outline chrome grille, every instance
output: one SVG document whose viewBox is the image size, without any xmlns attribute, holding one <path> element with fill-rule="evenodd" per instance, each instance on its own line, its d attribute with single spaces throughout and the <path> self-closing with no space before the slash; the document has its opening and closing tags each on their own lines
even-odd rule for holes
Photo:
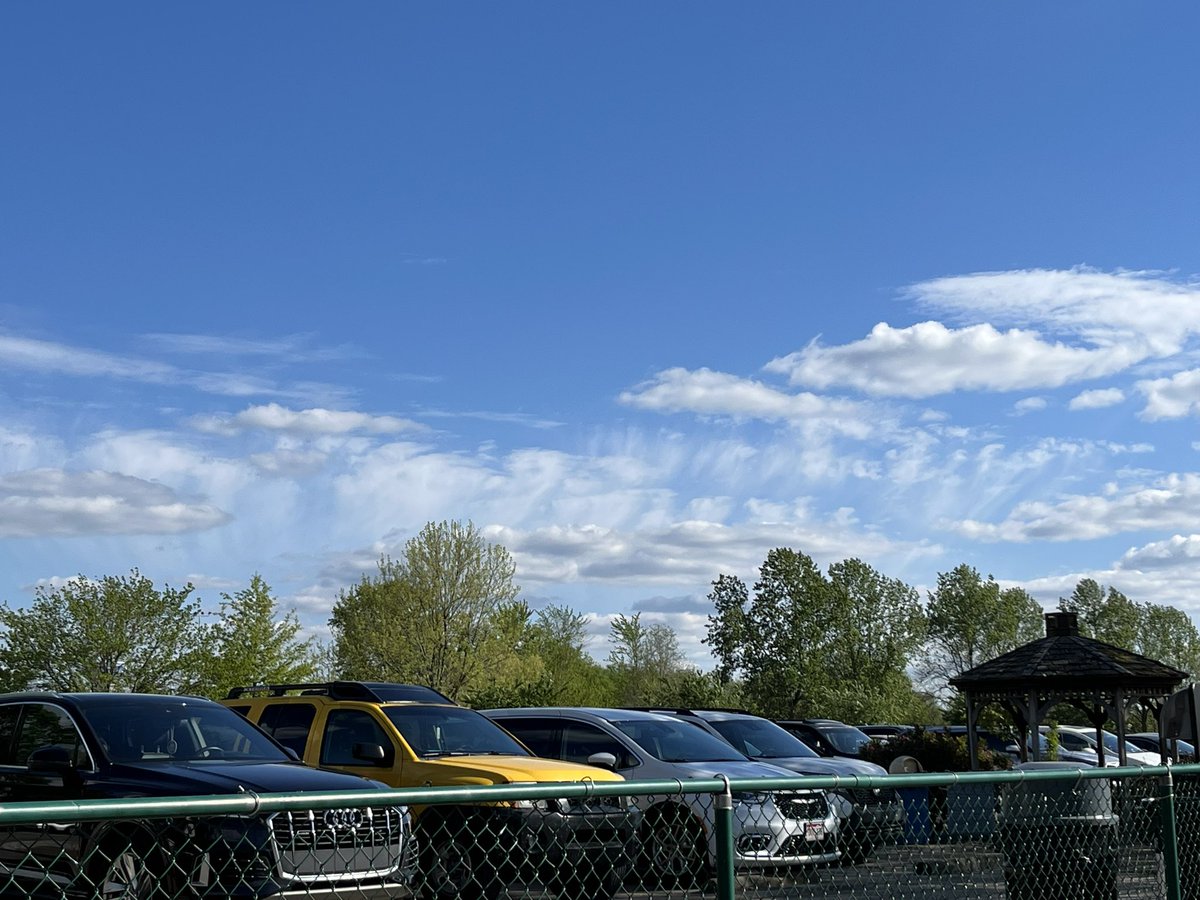
<svg viewBox="0 0 1200 900">
<path fill-rule="evenodd" d="M 405 837 L 405 820 L 401 810 L 392 806 L 280 812 L 270 817 L 271 831 L 282 876 L 302 881 L 321 879 L 347 880 L 389 874 L 399 869 Z"/>
<path fill-rule="evenodd" d="M 827 799 L 824 793 L 815 791 L 794 791 L 790 792 L 778 792 L 774 796 L 776 806 L 784 817 L 795 820 L 822 820 L 827 816 L 829 808 Z"/>
</svg>

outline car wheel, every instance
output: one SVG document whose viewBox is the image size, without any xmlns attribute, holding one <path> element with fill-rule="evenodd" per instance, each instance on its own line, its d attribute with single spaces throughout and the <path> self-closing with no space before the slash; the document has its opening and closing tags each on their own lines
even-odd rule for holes
<svg viewBox="0 0 1200 900">
<path fill-rule="evenodd" d="M 643 825 L 643 855 L 649 877 L 667 885 L 693 883 L 701 877 L 707 866 L 707 848 L 702 829 L 687 810 L 677 807 L 650 810 Z"/>
<path fill-rule="evenodd" d="M 459 816 L 442 816 L 427 824 L 418 820 L 419 840 L 421 858 L 420 873 L 421 895 L 429 900 L 450 900 L 457 897 L 466 900 L 493 900 L 503 893 L 505 886 L 499 877 L 496 865 L 485 848 L 478 843 L 487 836 L 481 836 L 468 818 Z"/>
<path fill-rule="evenodd" d="M 148 900 L 173 896 L 178 888 L 178 879 L 169 876 L 160 852 L 149 838 L 136 835 L 130 836 L 114 836 L 104 841 L 93 854 L 88 881 L 92 884 L 89 893 L 104 900 Z"/>
</svg>

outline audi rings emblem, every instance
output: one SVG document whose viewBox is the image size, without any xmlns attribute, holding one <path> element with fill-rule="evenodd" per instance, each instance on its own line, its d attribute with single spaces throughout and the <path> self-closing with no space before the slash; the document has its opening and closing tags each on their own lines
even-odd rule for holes
<svg viewBox="0 0 1200 900">
<path fill-rule="evenodd" d="M 327 827 L 335 831 L 348 831 L 358 829 L 364 822 L 365 817 L 362 809 L 331 809 L 324 812 L 323 821 Z"/>
</svg>

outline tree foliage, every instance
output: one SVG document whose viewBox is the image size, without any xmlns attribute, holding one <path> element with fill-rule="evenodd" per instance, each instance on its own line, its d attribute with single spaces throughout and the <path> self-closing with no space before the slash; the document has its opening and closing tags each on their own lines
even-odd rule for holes
<svg viewBox="0 0 1200 900">
<path fill-rule="evenodd" d="M 192 598 L 193 586 L 159 589 L 135 568 L 128 576 L 104 576 L 93 581 L 81 575 L 56 588 L 38 587 L 31 606 L 20 610 L 0 603 L 0 622 L 5 629 L 0 638 L 0 669 L 9 688 L 34 688 L 65 691 L 195 692 L 202 684 L 205 662 L 209 655 L 208 632 L 200 623 L 200 602 Z"/>
<path fill-rule="evenodd" d="M 976 569 L 963 563 L 950 572 L 938 574 L 936 590 L 929 594 L 927 606 L 928 639 L 923 660 L 923 674 L 932 689 L 946 692 L 949 679 L 982 663 L 1043 635 L 1043 610 L 1028 592 L 1019 588 L 1003 589 L 990 574 L 985 581 Z"/>
<path fill-rule="evenodd" d="M 257 573 L 252 576 L 248 587 L 231 595 L 223 592 L 217 620 L 210 630 L 210 652 L 201 693 L 217 698 L 224 696 L 233 686 L 270 683 L 296 683 L 312 679 L 318 670 L 319 651 L 314 641 L 300 639 L 301 626 L 295 613 L 290 611 L 280 618 L 278 604 L 268 584 Z"/>
<path fill-rule="evenodd" d="M 516 598 L 519 590 L 514 581 L 515 567 L 505 547 L 488 543 L 472 523 L 445 522 L 427 524 L 418 535 L 406 543 L 401 559 L 381 558 L 376 578 L 365 577 L 354 587 L 338 594 L 330 621 L 339 668 L 345 677 L 418 682 L 432 686 L 454 698 L 463 693 L 480 674 L 485 664 L 478 649 L 486 643 L 506 604 Z"/>
<path fill-rule="evenodd" d="M 897 580 L 888 578 L 856 558 L 830 566 L 828 578 L 809 556 L 786 547 L 769 551 L 751 596 L 737 576 L 719 575 L 709 596 L 714 608 L 706 640 L 718 662 L 717 676 L 727 682 L 740 674 L 742 695 L 758 712 L 775 717 L 820 714 L 860 721 L 900 708 L 924 708 L 905 672 L 906 663 L 924 637 L 924 619 L 916 590 Z"/>
</svg>

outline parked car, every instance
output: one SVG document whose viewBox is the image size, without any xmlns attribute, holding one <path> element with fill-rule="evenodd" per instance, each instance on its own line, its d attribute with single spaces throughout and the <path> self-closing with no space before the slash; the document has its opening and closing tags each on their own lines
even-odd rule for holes
<svg viewBox="0 0 1200 900">
<path fill-rule="evenodd" d="M 887 770 L 871 762 L 847 758 L 822 758 L 797 737 L 768 719 L 747 713 L 727 710 L 685 709 L 657 709 L 651 710 L 667 713 L 692 723 L 725 741 L 751 759 L 772 764 L 802 775 L 885 776 Z M 838 820 L 843 862 L 863 862 L 877 846 L 893 842 L 901 833 L 904 820 L 903 808 L 894 790 L 889 787 L 840 787 L 828 791 Z"/>
<path fill-rule="evenodd" d="M 623 778 L 610 770 L 576 762 L 540 758 L 489 719 L 430 688 L 418 685 L 340 681 L 327 683 L 266 685 L 233 689 L 223 703 L 241 713 L 310 764 L 374 778 L 396 787 L 565 782 L 621 782 Z M 414 811 L 421 854 L 422 891 L 443 898 L 489 898 L 499 896 L 514 879 L 538 878 L 558 894 L 572 898 L 607 898 L 618 889 L 633 856 L 642 814 L 628 797 L 592 797 L 481 804 L 431 805 Z"/>
<path fill-rule="evenodd" d="M 777 724 L 793 734 L 822 757 L 837 757 L 860 759 L 862 747 L 873 739 L 856 727 L 832 719 L 804 719 L 802 720 L 777 720 Z"/>
<path fill-rule="evenodd" d="M 383 802 L 372 806 L 245 816 L 183 817 L 152 821 L 99 821 L 60 825 L 34 824 L 5 826 L 0 841 L 0 869 L 22 895 L 33 894 L 140 897 L 152 886 L 167 896 L 260 898 L 292 891 L 374 886 L 382 893 L 394 893 L 411 873 L 406 858 L 411 830 L 407 809 Z M 307 767 L 243 718 L 207 699 L 138 694 L 28 692 L 0 695 L 0 803 L 137 797 L 218 795 L 245 792 L 356 791 L 386 788 L 380 782 Z"/>
<path fill-rule="evenodd" d="M 885 741 L 889 738 L 902 734 L 911 733 L 916 727 L 912 725 L 890 724 L 867 724 L 857 726 L 859 730 L 873 738 Z"/>
<path fill-rule="evenodd" d="M 1098 758 L 1093 751 L 1083 752 L 1065 747 L 1060 744 L 1057 748 L 1057 761 L 1069 763 L 1079 766 L 1094 767 L 1098 764 Z M 1039 754 L 1038 761 L 1050 761 L 1051 747 L 1047 730 L 1039 730 Z M 1007 754 L 1015 760 L 1020 758 L 1019 746 L 1014 740 L 1006 748 Z M 1119 763 L 1115 756 L 1105 758 L 1105 767 L 1118 767 Z M 1032 752 L 1032 740 L 1028 744 L 1030 749 L 1027 755 L 1028 761 L 1034 761 L 1034 756 Z"/>
<path fill-rule="evenodd" d="M 1098 757 L 1097 748 L 1096 729 L 1084 726 L 1057 725 L 1059 748 Z M 1124 748 L 1128 765 L 1161 765 L 1161 757 L 1156 749 L 1151 751 L 1145 750 L 1127 741 Z M 1110 758 L 1119 762 L 1120 741 L 1117 735 L 1107 731 L 1102 731 L 1106 764 Z M 1050 726 L 1040 726 L 1041 731 L 1048 733 Z"/>
<path fill-rule="evenodd" d="M 1006 754 L 1014 743 L 1012 739 L 1007 738 L 988 729 L 976 727 L 976 734 L 978 745 L 995 753 Z M 942 724 L 921 726 L 922 730 L 931 733 L 941 733 L 968 739 L 968 729 L 966 725 L 950 725 Z"/>
<path fill-rule="evenodd" d="M 749 759 L 726 742 L 672 716 L 637 710 L 557 707 L 483 710 L 489 716 L 541 755 L 572 761 L 606 761 L 625 778 L 647 780 L 733 779 L 794 777 L 793 771 Z M 734 795 L 734 863 L 737 868 L 752 869 L 838 861 L 838 822 L 825 792 L 816 790 L 740 791 Z M 695 880 L 715 862 L 715 805 L 713 795 L 682 793 L 638 797 L 645 812 L 642 834 L 644 868 L 662 883 L 681 883 Z"/>
<path fill-rule="evenodd" d="M 1156 732 L 1141 732 L 1126 735 L 1127 741 L 1142 750 L 1159 754 L 1160 742 L 1160 735 Z M 1176 751 L 1180 760 L 1195 761 L 1196 757 L 1195 747 L 1191 742 L 1181 739 L 1175 739 Z"/>
</svg>

